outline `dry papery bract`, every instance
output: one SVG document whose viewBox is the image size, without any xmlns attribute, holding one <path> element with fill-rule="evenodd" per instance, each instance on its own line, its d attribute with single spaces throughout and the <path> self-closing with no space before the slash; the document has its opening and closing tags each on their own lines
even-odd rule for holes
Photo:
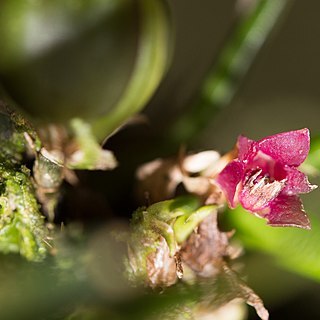
<svg viewBox="0 0 320 320">
<path fill-rule="evenodd" d="M 136 173 L 137 179 L 137 196 L 143 204 L 147 193 L 152 203 L 173 198 L 176 194 L 178 186 L 182 184 L 185 190 L 189 193 L 194 194 L 202 198 L 204 202 L 218 204 L 224 202 L 224 197 L 222 193 L 215 183 L 214 178 L 236 155 L 234 150 L 227 154 L 221 157 L 218 152 L 211 150 L 187 155 L 182 151 L 178 156 L 165 159 L 158 158 L 139 167 Z"/>
</svg>

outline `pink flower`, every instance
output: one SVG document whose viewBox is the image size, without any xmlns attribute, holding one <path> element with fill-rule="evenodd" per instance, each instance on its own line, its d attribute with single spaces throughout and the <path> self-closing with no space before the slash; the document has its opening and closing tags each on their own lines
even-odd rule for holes
<svg viewBox="0 0 320 320">
<path fill-rule="evenodd" d="M 302 193 L 307 193 L 318 187 L 310 184 L 305 174 L 298 170 L 297 168 L 306 158 L 309 152 L 310 146 L 310 138 L 308 129 L 299 130 L 282 133 L 267 137 L 258 141 L 251 140 L 243 136 L 239 136 L 237 143 L 238 151 L 238 158 L 230 162 L 220 173 L 217 177 L 216 181 L 225 194 L 230 207 L 233 208 L 239 203 L 247 210 L 260 217 L 267 219 L 269 225 L 276 226 L 293 226 L 308 229 L 310 229 L 310 222 L 305 212 L 301 201 L 298 195 Z"/>
</svg>

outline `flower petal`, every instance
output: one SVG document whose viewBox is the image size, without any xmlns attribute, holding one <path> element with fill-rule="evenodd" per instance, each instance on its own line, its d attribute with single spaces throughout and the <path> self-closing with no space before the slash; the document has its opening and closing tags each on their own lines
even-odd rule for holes
<svg viewBox="0 0 320 320">
<path fill-rule="evenodd" d="M 285 194 L 289 195 L 293 195 L 303 193 L 307 193 L 317 188 L 317 186 L 315 185 L 311 185 L 306 175 L 294 167 L 285 167 L 285 171 L 287 172 L 286 176 L 287 182 L 286 180 L 286 185 L 283 191 Z"/>
<path fill-rule="evenodd" d="M 256 142 L 244 136 L 240 135 L 238 138 L 237 143 L 238 153 L 238 157 L 241 161 L 246 159 L 250 157 L 251 158 L 253 158 L 254 157 L 256 152 L 253 150 Z"/>
<path fill-rule="evenodd" d="M 237 202 L 235 198 L 237 186 L 242 179 L 244 174 L 244 164 L 238 160 L 234 160 L 229 163 L 221 172 L 218 176 L 217 175 L 216 181 L 221 188 L 224 192 L 231 208 L 235 208 Z"/>
<path fill-rule="evenodd" d="M 283 164 L 294 166 L 299 166 L 306 158 L 308 154 L 310 147 L 310 138 L 308 129 L 302 129 L 300 130 L 286 132 L 267 137 L 259 141 L 258 142 L 258 147 L 261 151 L 270 156 L 277 161 Z"/>
<path fill-rule="evenodd" d="M 244 184 L 239 196 L 239 200 L 242 206 L 246 209 L 252 212 L 257 213 L 263 209 L 269 206 L 272 201 L 278 196 L 285 185 L 284 180 L 280 181 L 275 181 L 271 182 L 265 177 L 261 174 L 263 170 L 259 170 L 249 176 Z"/>
<path fill-rule="evenodd" d="M 294 195 L 292 196 L 284 195 L 280 195 L 274 200 L 270 206 L 270 212 L 265 216 L 268 220 L 268 224 L 272 226 L 277 226 L 281 227 L 290 226 L 297 227 L 305 229 L 311 229 L 310 221 L 303 208 L 302 202 L 299 197 Z"/>
</svg>

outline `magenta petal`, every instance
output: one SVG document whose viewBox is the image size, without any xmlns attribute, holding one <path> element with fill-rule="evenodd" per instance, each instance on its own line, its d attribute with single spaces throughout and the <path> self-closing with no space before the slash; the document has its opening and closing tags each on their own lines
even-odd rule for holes
<svg viewBox="0 0 320 320">
<path fill-rule="evenodd" d="M 310 184 L 306 175 L 294 167 L 286 167 L 285 170 L 287 172 L 286 176 L 287 182 L 286 180 L 286 185 L 283 191 L 285 194 L 289 195 L 293 195 L 303 193 L 307 193 L 317 188 L 317 186 L 313 185 Z"/>
<path fill-rule="evenodd" d="M 270 212 L 265 216 L 268 220 L 268 224 L 272 226 L 277 226 L 281 227 L 290 226 L 302 228 L 307 229 L 311 229 L 310 221 L 303 208 L 302 202 L 298 196 L 280 195 L 274 200 L 270 206 Z"/>
<path fill-rule="evenodd" d="M 281 162 L 279 163 L 295 166 L 299 166 L 306 158 L 308 154 L 310 147 L 310 138 L 308 128 L 299 130 L 282 133 L 267 137 L 259 141 L 258 142 L 258 148 L 264 153 L 270 156 L 277 161 Z"/>
<path fill-rule="evenodd" d="M 224 192 L 229 203 L 230 207 L 234 208 L 236 205 L 236 201 L 235 196 L 237 187 L 240 181 L 241 181 L 244 174 L 244 167 L 243 163 L 237 160 L 234 160 L 229 163 L 221 172 L 218 176 L 217 175 L 216 181 Z"/>
<path fill-rule="evenodd" d="M 238 138 L 237 142 L 238 154 L 238 158 L 241 160 L 243 160 L 249 157 L 249 155 L 252 159 L 254 157 L 255 153 L 253 149 L 255 144 L 255 141 L 251 140 L 244 136 L 240 135 Z"/>
</svg>

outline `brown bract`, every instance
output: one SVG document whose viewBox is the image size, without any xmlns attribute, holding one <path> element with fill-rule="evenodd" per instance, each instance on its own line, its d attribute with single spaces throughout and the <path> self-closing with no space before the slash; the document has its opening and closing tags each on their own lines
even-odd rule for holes
<svg viewBox="0 0 320 320">
<path fill-rule="evenodd" d="M 158 158 L 139 167 L 136 173 L 137 181 L 137 195 L 142 204 L 147 193 L 152 203 L 172 198 L 176 195 L 179 185 L 183 186 L 186 192 L 199 196 L 206 204 L 222 204 L 225 200 L 220 188 L 218 188 L 213 179 L 226 165 L 230 161 L 236 156 L 233 151 L 220 158 L 219 152 L 212 150 L 186 155 L 182 151 L 179 156 L 166 159 Z"/>
<path fill-rule="evenodd" d="M 231 246 L 229 242 L 232 233 L 221 232 L 218 227 L 217 220 L 217 213 L 212 213 L 199 225 L 198 230 L 191 235 L 183 246 L 180 252 L 183 265 L 187 266 L 191 270 L 196 281 L 204 284 L 204 288 L 208 291 L 203 300 L 198 306 L 198 309 L 210 311 L 220 307 L 233 300 L 239 298 L 255 308 L 257 313 L 261 319 L 267 320 L 269 316 L 268 312 L 265 308 L 261 299 L 239 276 L 230 266 L 230 261 L 238 256 L 239 250 Z"/>
<path fill-rule="evenodd" d="M 174 257 L 170 257 L 169 248 L 164 238 L 160 236 L 159 243 L 155 252 L 150 253 L 147 257 L 147 270 L 148 282 L 149 286 L 153 288 L 158 287 L 165 287 L 170 286 L 176 283 L 177 280 L 176 265 Z"/>
<path fill-rule="evenodd" d="M 193 232 L 183 246 L 180 252 L 183 263 L 187 265 L 195 274 L 196 276 L 207 277 L 213 277 L 220 273 L 222 268 L 226 263 L 226 259 L 229 259 L 233 251 L 229 243 L 230 233 L 221 232 L 218 228 L 217 221 L 217 213 L 213 213 L 206 218 L 199 226 L 197 232 Z"/>
</svg>

